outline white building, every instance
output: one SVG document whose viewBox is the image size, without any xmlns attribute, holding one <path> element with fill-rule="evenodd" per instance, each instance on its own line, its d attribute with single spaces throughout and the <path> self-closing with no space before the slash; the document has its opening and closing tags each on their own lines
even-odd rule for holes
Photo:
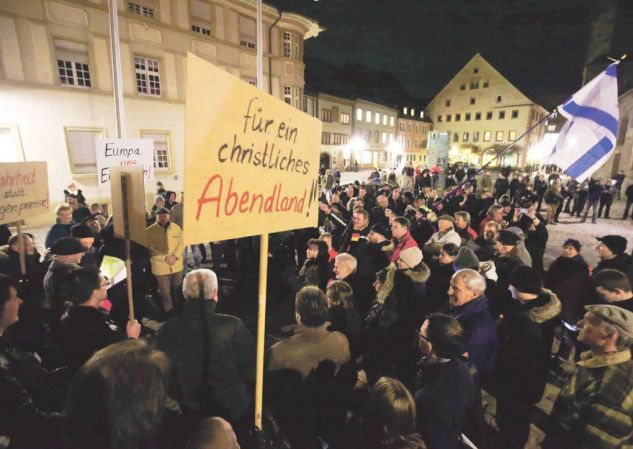
<svg viewBox="0 0 633 449">
<path fill-rule="evenodd" d="M 97 190 L 94 138 L 102 136 L 116 137 L 110 56 L 107 0 L 18 0 L 0 2 L 0 147 L 0 162 L 44 160 L 48 162 L 50 197 L 53 206 L 63 200 L 63 190 L 73 181 L 83 190 L 87 200 L 108 203 L 109 192 Z M 185 113 L 186 54 L 191 51 L 250 83 L 255 83 L 256 65 L 255 0 L 131 0 L 118 2 L 124 99 L 127 138 L 154 138 L 154 161 L 157 177 L 169 190 L 182 190 Z M 282 12 L 266 5 L 264 11 L 264 86 L 274 95 L 300 109 L 304 85 L 303 40 L 318 35 L 321 29 L 316 22 L 300 15 Z M 152 196 L 154 186 L 146 185 L 148 196 Z"/>
</svg>

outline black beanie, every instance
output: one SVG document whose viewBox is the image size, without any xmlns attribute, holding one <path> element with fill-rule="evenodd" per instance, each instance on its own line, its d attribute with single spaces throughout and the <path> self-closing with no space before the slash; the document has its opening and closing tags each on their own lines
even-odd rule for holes
<svg viewBox="0 0 633 449">
<path fill-rule="evenodd" d="M 519 292 L 533 294 L 540 294 L 542 290 L 542 275 L 535 269 L 528 266 L 520 266 L 512 272 L 509 283 L 516 288 Z"/>
</svg>

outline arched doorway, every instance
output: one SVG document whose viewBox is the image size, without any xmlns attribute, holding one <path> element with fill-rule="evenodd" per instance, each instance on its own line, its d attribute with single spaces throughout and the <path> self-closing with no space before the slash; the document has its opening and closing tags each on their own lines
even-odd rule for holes
<svg viewBox="0 0 633 449">
<path fill-rule="evenodd" d="M 331 167 L 331 156 L 329 153 L 325 152 L 321 152 L 320 157 L 319 169 L 322 170 L 330 169 Z"/>
</svg>

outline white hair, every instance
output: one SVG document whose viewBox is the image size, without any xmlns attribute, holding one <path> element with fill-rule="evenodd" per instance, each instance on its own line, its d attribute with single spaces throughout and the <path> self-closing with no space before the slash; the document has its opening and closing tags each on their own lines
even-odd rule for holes
<svg viewBox="0 0 633 449">
<path fill-rule="evenodd" d="M 481 274 L 476 271 L 472 269 L 462 269 L 455 272 L 452 279 L 459 277 L 463 280 L 468 290 L 473 291 L 479 292 L 479 294 L 484 294 L 486 287 L 486 283 L 485 279 Z"/>
<path fill-rule="evenodd" d="M 198 299 L 200 296 L 200 283 L 202 281 L 204 297 L 206 299 L 212 299 L 215 293 L 218 289 L 218 283 L 216 274 L 212 270 L 206 269 L 199 269 L 189 272 L 185 277 L 183 283 L 183 296 L 187 299 Z"/>
<path fill-rule="evenodd" d="M 355 257 L 348 253 L 339 253 L 335 258 L 335 263 L 341 264 L 342 263 L 346 264 L 351 271 L 351 272 L 355 272 L 357 268 L 357 260 Z"/>
</svg>

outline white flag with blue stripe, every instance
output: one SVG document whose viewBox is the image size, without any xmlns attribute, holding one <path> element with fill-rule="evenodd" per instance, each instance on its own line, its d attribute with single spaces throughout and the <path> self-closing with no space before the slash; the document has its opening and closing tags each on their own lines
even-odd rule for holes
<svg viewBox="0 0 633 449">
<path fill-rule="evenodd" d="M 562 105 L 557 110 L 568 119 L 561 131 L 558 139 L 550 156 L 549 163 L 557 165 L 573 178 L 580 182 L 588 178 L 606 162 L 613 152 L 615 146 L 619 120 L 617 76 L 617 61 L 584 86 Z"/>
</svg>

